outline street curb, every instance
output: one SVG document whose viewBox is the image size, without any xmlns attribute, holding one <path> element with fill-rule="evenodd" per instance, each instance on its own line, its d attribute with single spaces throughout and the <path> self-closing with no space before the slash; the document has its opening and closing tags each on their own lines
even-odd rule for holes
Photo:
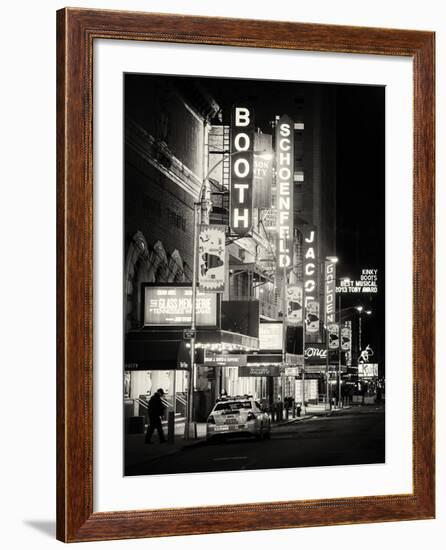
<svg viewBox="0 0 446 550">
<path fill-rule="evenodd" d="M 311 419 L 315 415 L 305 415 L 305 416 L 294 418 L 274 425 L 278 426 L 282 426 L 292 424 Z"/>
</svg>

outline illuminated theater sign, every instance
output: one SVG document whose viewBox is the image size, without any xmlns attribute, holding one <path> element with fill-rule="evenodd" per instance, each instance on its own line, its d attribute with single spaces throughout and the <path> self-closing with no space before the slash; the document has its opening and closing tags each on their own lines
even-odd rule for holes
<svg viewBox="0 0 446 550">
<path fill-rule="evenodd" d="M 333 261 L 326 260 L 325 263 L 325 320 L 326 324 L 333 323 L 335 322 L 336 312 L 335 294 L 336 290 L 336 265 Z"/>
<path fill-rule="evenodd" d="M 325 344 L 316 343 L 312 343 L 305 346 L 304 357 L 307 365 L 325 365 L 327 358 L 327 349 Z"/>
<path fill-rule="evenodd" d="M 304 290 L 304 299 L 305 319 L 306 333 L 311 334 L 319 332 L 320 323 L 320 312 L 318 296 L 319 296 L 318 288 L 317 251 L 317 235 L 315 226 L 308 225 L 300 227 L 303 238 L 303 268 Z"/>
<path fill-rule="evenodd" d="M 192 301 L 192 291 L 191 287 L 185 286 L 144 286 L 144 326 L 189 326 L 191 323 Z M 198 292 L 196 302 L 196 322 L 197 326 L 216 326 L 217 322 L 217 298 L 216 294 Z"/>
<path fill-rule="evenodd" d="M 254 132 L 254 116 L 251 108 L 245 105 L 233 107 L 231 119 L 231 178 L 230 189 L 231 201 L 230 224 L 232 231 L 239 236 L 245 236 L 251 231 L 252 225 L 253 194 Z"/>
<path fill-rule="evenodd" d="M 276 132 L 276 165 L 277 209 L 278 252 L 277 256 L 278 262 L 278 267 L 282 268 L 291 266 L 292 259 L 293 217 L 293 186 L 294 164 L 294 124 L 289 116 L 284 115 L 277 121 Z"/>
</svg>

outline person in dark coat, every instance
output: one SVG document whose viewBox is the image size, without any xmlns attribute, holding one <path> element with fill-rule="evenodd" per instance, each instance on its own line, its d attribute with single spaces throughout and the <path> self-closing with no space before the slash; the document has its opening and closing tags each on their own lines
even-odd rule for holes
<svg viewBox="0 0 446 550">
<path fill-rule="evenodd" d="M 145 438 L 145 443 L 150 445 L 152 435 L 156 428 L 158 434 L 160 443 L 165 443 L 165 438 L 162 426 L 161 419 L 164 413 L 165 407 L 161 399 L 164 394 L 163 389 L 159 388 L 150 399 L 148 405 L 149 426 L 148 427 Z"/>
</svg>

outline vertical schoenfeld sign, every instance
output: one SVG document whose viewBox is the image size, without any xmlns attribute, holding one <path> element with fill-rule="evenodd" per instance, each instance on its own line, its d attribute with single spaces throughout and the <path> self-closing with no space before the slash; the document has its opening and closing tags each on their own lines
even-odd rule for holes
<svg viewBox="0 0 446 550">
<path fill-rule="evenodd" d="M 230 222 L 231 230 L 240 237 L 246 235 L 251 231 L 252 225 L 253 191 L 254 129 L 254 115 L 251 107 L 245 104 L 240 106 L 234 106 L 231 115 L 231 180 L 230 187 L 231 203 Z"/>
<path fill-rule="evenodd" d="M 277 122 L 275 139 L 276 157 L 276 174 L 277 220 L 278 242 L 277 259 L 279 268 L 287 267 L 291 266 L 293 250 L 292 242 L 293 236 L 293 190 L 294 168 L 294 124 L 291 118 L 287 115 L 283 115 Z"/>
</svg>

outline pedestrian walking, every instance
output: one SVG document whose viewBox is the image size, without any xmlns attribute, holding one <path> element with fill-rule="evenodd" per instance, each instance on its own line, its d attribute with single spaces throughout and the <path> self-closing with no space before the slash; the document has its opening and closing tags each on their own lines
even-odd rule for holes
<svg viewBox="0 0 446 550">
<path fill-rule="evenodd" d="M 145 438 L 145 443 L 150 445 L 152 435 L 156 428 L 158 434 L 160 443 L 165 443 L 165 438 L 162 426 L 161 418 L 164 413 L 165 407 L 161 399 L 164 394 L 163 389 L 159 388 L 150 399 L 148 405 L 149 426 L 148 427 Z"/>
</svg>

